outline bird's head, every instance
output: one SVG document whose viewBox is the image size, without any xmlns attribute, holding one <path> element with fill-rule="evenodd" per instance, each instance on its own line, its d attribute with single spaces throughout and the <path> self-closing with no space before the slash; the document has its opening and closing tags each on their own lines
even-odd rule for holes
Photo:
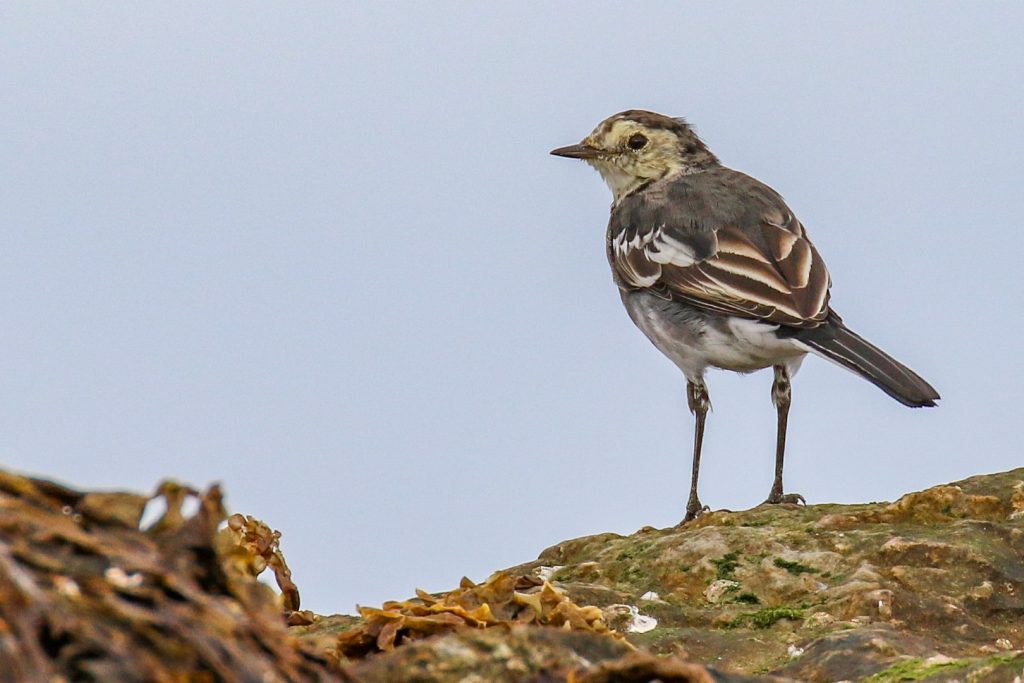
<svg viewBox="0 0 1024 683">
<path fill-rule="evenodd" d="M 643 185 L 674 173 L 697 173 L 719 162 L 685 120 L 642 110 L 629 110 L 614 115 L 601 122 L 581 143 L 552 150 L 553 155 L 584 160 L 598 170 L 612 191 L 616 203 Z"/>
</svg>

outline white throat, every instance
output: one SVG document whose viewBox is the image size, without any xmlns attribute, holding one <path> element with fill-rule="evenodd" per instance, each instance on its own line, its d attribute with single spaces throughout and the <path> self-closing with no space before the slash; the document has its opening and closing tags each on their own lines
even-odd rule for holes
<svg viewBox="0 0 1024 683">
<path fill-rule="evenodd" d="M 598 171 L 612 192 L 614 205 L 618 205 L 620 201 L 642 185 L 650 181 L 652 179 L 638 177 L 624 170 L 617 165 L 603 160 L 587 161 Z"/>
</svg>

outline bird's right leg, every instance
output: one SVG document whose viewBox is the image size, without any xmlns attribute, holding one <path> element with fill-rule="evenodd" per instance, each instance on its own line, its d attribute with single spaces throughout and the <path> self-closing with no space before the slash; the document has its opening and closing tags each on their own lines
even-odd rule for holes
<svg viewBox="0 0 1024 683">
<path fill-rule="evenodd" d="M 706 417 L 710 404 L 707 388 L 702 379 L 695 382 L 688 379 L 687 386 L 687 396 L 689 408 L 695 417 L 695 427 L 691 486 L 684 522 L 695 518 L 705 510 L 698 497 L 697 490 L 701 451 Z"/>
<path fill-rule="evenodd" d="M 777 408 L 778 419 L 775 478 L 769 496 L 764 503 L 770 504 L 789 503 L 793 504 L 805 503 L 803 496 L 795 493 L 785 494 L 782 481 L 788 417 L 792 397 L 791 378 L 792 371 L 784 365 L 774 365 L 775 376 L 772 388 L 772 399 Z"/>
</svg>

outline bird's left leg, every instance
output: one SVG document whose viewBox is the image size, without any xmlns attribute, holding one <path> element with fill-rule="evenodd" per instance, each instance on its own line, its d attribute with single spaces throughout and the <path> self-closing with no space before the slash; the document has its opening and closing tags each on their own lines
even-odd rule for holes
<svg viewBox="0 0 1024 683">
<path fill-rule="evenodd" d="M 773 504 L 784 503 L 805 503 L 804 497 L 799 494 L 784 494 L 782 479 L 787 426 L 792 391 L 790 378 L 791 374 L 786 365 L 774 365 L 774 379 L 772 389 L 772 399 L 777 409 L 778 417 L 775 477 L 770 493 L 765 503 Z"/>
<path fill-rule="evenodd" d="M 697 494 L 697 485 L 699 474 L 700 459 L 703 439 L 706 416 L 710 406 L 710 402 L 707 388 L 701 377 L 695 381 L 688 379 L 687 386 L 688 407 L 695 416 L 695 423 L 691 486 L 685 514 L 684 522 L 692 520 L 708 509 L 700 501 Z"/>
</svg>

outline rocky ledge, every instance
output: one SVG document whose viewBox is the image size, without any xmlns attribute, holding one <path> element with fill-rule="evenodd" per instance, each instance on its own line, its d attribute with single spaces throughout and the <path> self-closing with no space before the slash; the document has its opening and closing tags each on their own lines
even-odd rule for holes
<svg viewBox="0 0 1024 683">
<path fill-rule="evenodd" d="M 1024 666 L 1024 522 L 1024 468 L 1009 472 L 975 477 L 903 496 L 897 502 L 850 505 L 764 506 L 743 512 L 711 512 L 688 524 L 666 529 L 644 528 L 631 535 L 600 534 L 563 542 L 544 550 L 535 561 L 506 570 L 507 576 L 543 583 L 572 603 L 600 609 L 600 623 L 625 637 L 620 641 L 582 625 L 567 633 L 524 626 L 499 630 L 463 630 L 415 641 L 416 630 L 408 630 L 409 642 L 351 662 L 351 671 L 366 681 L 538 680 L 576 670 L 576 680 L 749 680 L 749 676 L 812 681 L 964 680 L 1020 681 Z M 675 674 L 650 668 L 657 663 L 690 663 L 690 670 Z M 633 663 L 612 675 L 599 667 L 622 666 L 623 660 Z M 619 660 L 632 647 L 640 653 Z"/>
<path fill-rule="evenodd" d="M 454 590 L 362 609 L 359 617 L 322 615 L 299 610 L 298 595 L 278 546 L 279 535 L 257 520 L 224 512 L 216 488 L 204 494 L 164 483 L 153 496 L 81 492 L 43 480 L 0 474 L 0 681 L 80 680 L 89 681 L 315 681 L 408 682 L 571 681 L 575 683 L 790 680 L 817 681 L 1021 681 L 1024 666 L 1024 468 L 913 492 L 893 503 L 761 507 L 743 512 L 711 512 L 690 523 L 667 529 L 644 528 L 632 535 L 602 534 L 566 541 L 543 551 L 535 561 L 497 572 L 481 584 L 466 580 Z M 157 501 L 165 511 L 157 521 L 140 530 L 143 509 Z M 266 568 L 274 569 L 281 591 L 277 594 L 254 578 Z"/>
</svg>

